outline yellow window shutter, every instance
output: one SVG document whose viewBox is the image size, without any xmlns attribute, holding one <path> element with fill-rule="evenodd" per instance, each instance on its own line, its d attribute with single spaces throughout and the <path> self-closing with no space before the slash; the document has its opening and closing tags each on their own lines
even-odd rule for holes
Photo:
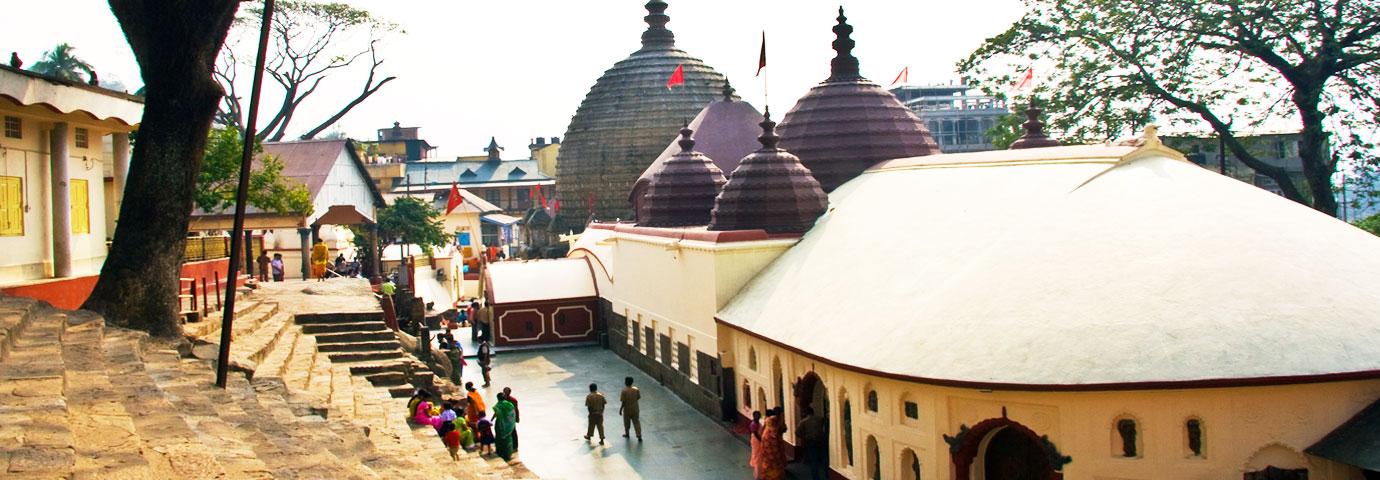
<svg viewBox="0 0 1380 480">
<path fill-rule="evenodd" d="M 22 178 L 5 176 L 0 178 L 0 236 L 23 236 Z"/>
<path fill-rule="evenodd" d="M 72 233 L 77 234 L 90 233 L 89 216 L 88 181 L 81 179 L 73 179 L 70 184 L 71 194 L 71 211 Z"/>
</svg>

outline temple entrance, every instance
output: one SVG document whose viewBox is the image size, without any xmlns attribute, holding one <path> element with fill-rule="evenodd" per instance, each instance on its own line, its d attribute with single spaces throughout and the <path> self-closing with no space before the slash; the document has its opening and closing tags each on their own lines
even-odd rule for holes
<svg viewBox="0 0 1380 480">
<path fill-rule="evenodd" d="M 822 381 L 815 372 L 808 372 L 796 382 L 795 389 L 796 414 L 795 424 L 804 418 L 804 410 L 806 406 L 810 407 L 817 415 L 823 417 L 826 430 L 824 444 L 821 449 L 826 468 L 829 464 L 829 447 L 828 443 L 829 417 L 829 403 L 827 391 Z M 796 458 L 802 458 L 805 453 L 803 445 L 796 445 Z"/>
<path fill-rule="evenodd" d="M 1040 446 L 1031 439 L 1010 428 L 1003 428 L 990 436 L 984 454 L 982 478 L 986 480 L 1047 480 L 1052 472 L 1049 466 L 1049 462 Z"/>
</svg>

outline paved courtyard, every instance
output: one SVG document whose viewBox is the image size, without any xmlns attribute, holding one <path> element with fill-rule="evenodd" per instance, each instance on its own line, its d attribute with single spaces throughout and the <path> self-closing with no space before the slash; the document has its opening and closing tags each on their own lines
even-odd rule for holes
<svg viewBox="0 0 1380 480">
<path fill-rule="evenodd" d="M 716 422 L 695 410 L 672 393 L 611 352 L 597 347 L 581 347 L 546 351 L 506 352 L 495 356 L 492 387 L 484 394 L 489 400 L 506 385 L 520 401 L 522 420 L 518 427 L 520 446 L 519 458 L 535 473 L 546 479 L 748 479 L 752 477 L 747 462 L 750 447 Z M 618 412 L 618 397 L 625 376 L 632 376 L 642 393 L 641 410 L 644 442 L 622 438 L 622 422 Z M 585 441 L 586 415 L 584 400 L 591 382 L 597 383 L 609 402 L 605 413 L 606 445 Z M 464 373 L 467 381 L 483 382 L 472 361 Z"/>
</svg>

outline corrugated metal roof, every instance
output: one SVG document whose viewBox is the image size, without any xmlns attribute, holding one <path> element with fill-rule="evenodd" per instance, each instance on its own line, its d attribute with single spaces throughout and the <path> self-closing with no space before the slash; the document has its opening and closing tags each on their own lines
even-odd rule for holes
<svg viewBox="0 0 1380 480">
<path fill-rule="evenodd" d="M 1327 435 L 1323 439 L 1306 449 L 1305 453 L 1372 471 L 1380 471 L 1380 400 L 1377 400 Z"/>
</svg>

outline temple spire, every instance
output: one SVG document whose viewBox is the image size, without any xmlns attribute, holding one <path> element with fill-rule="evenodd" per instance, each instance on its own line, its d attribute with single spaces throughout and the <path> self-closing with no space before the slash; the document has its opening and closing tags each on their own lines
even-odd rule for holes
<svg viewBox="0 0 1380 480">
<path fill-rule="evenodd" d="M 678 144 L 681 148 L 681 153 L 692 153 L 695 142 L 691 136 L 694 132 L 688 126 L 688 122 L 686 122 L 680 131 L 681 137 L 678 141 Z"/>
<path fill-rule="evenodd" d="M 833 49 L 837 52 L 836 56 L 831 62 L 831 75 L 827 81 L 849 81 L 861 78 L 858 59 L 852 55 L 851 51 L 856 44 L 850 37 L 854 28 L 846 23 L 847 19 L 841 6 L 839 7 L 838 24 L 832 28 L 837 37 L 832 43 Z"/>
<path fill-rule="evenodd" d="M 1026 111 L 1027 121 L 1022 124 L 1025 131 L 1024 135 L 1011 144 L 1009 149 L 1016 149 L 1037 148 L 1059 146 L 1059 142 L 1046 136 L 1043 131 L 1044 122 L 1040 121 L 1038 117 L 1042 112 L 1036 105 L 1035 101 L 1033 97 Z"/>
<path fill-rule="evenodd" d="M 780 137 L 775 133 L 776 122 L 772 121 L 770 117 L 769 106 L 766 106 L 764 114 L 764 120 L 759 125 L 763 130 L 762 134 L 758 137 L 758 141 L 762 144 L 763 149 L 772 150 L 776 150 Z"/>
<path fill-rule="evenodd" d="M 669 48 L 674 47 L 674 34 L 665 25 L 670 21 L 669 16 L 665 14 L 668 4 L 661 0 L 651 0 L 644 5 L 648 12 L 644 19 L 649 26 L 647 30 L 642 34 L 642 42 L 644 50 L 652 48 Z"/>
</svg>

